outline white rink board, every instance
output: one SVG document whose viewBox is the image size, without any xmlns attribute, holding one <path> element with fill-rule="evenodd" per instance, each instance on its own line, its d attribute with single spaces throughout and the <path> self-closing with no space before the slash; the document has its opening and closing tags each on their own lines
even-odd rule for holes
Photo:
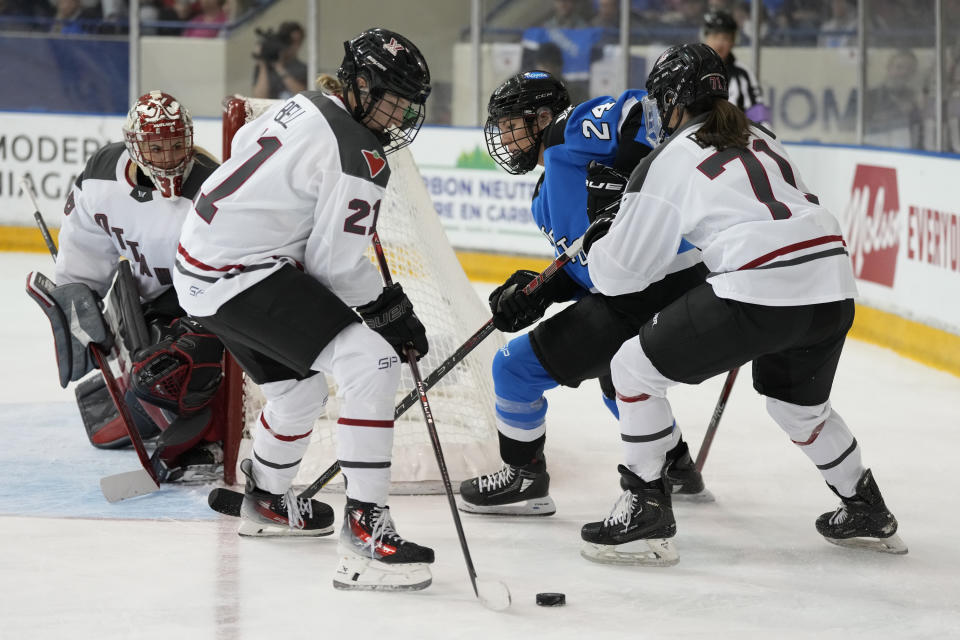
<svg viewBox="0 0 960 640">
<path fill-rule="evenodd" d="M 906 152 L 796 144 L 787 146 L 807 185 L 840 220 L 857 276 L 861 303 L 960 335 L 960 231 L 960 207 L 955 188 L 960 170 L 960 159 Z"/>
</svg>

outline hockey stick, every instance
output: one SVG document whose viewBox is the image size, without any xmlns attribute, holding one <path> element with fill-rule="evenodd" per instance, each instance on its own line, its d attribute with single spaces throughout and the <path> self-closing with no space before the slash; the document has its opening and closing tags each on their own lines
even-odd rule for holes
<svg viewBox="0 0 960 640">
<path fill-rule="evenodd" d="M 704 436 L 703 441 L 699 449 L 695 463 L 695 467 L 698 472 L 702 472 L 702 470 L 730 394 L 738 373 L 740 367 L 736 367 L 728 372 L 725 382 Z"/>
<path fill-rule="evenodd" d="M 92 342 L 89 346 L 109 392 L 143 468 L 100 478 L 101 492 L 110 503 L 150 493 L 159 490 L 159 481 L 141 437 L 123 397 L 123 394 L 109 366 L 108 353 L 99 345 Z M 56 262 L 57 250 L 32 190 L 31 186 L 24 177 L 23 184 L 35 206 L 34 217 L 54 261 Z M 122 259 L 118 266 L 118 281 L 124 268 L 127 275 L 132 278 L 128 261 Z"/>
<path fill-rule="evenodd" d="M 493 610 L 503 610 L 510 606 L 511 600 L 509 589 L 502 581 L 479 581 L 474 567 L 457 507 L 435 423 L 426 393 L 426 388 L 417 364 L 417 351 L 412 347 L 403 347 L 415 383 L 419 400 L 441 475 L 450 510 L 453 518 L 462 552 L 475 595 L 483 605 Z M 376 231 L 371 236 L 383 280 L 388 288 L 393 283 L 384 251 Z"/>
<path fill-rule="evenodd" d="M 54 261 L 56 261 L 58 253 L 56 245 L 39 209 L 38 203 L 31 180 L 25 175 L 21 180 L 21 187 L 28 195 L 33 205 L 35 210 L 33 215 L 46 245 Z"/>
<path fill-rule="evenodd" d="M 433 370 L 423 381 L 425 390 L 429 390 L 437 383 L 494 331 L 493 318 L 490 318 L 451 355 Z M 244 493 L 225 488 L 217 488 L 212 490 L 208 497 L 208 503 L 211 509 L 225 515 L 238 517 Z M 582 238 L 578 238 L 540 274 L 523 289 L 525 294 L 530 295 L 547 281 L 560 269 L 576 257 L 582 246 Z M 335 462 L 299 494 L 299 498 L 311 498 L 332 480 L 340 471 L 339 463 Z M 418 401 L 419 391 L 415 388 L 408 393 L 396 407 L 394 419 L 397 419 Z"/>
</svg>

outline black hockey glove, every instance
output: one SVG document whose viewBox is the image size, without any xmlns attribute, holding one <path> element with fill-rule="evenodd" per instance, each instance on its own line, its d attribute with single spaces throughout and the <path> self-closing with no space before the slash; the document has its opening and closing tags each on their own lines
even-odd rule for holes
<svg viewBox="0 0 960 640">
<path fill-rule="evenodd" d="M 601 216 L 614 216 L 619 208 L 619 204 L 629 178 L 612 168 L 601 164 L 596 161 L 591 161 L 587 169 L 586 181 L 587 197 L 587 211 L 588 219 L 592 222 Z"/>
<path fill-rule="evenodd" d="M 501 331 L 510 332 L 520 331 L 540 319 L 550 304 L 569 300 L 585 290 L 562 269 L 553 274 L 550 278 L 542 283 L 529 295 L 522 290 L 540 274 L 527 270 L 518 270 L 489 295 L 489 305 L 492 313 L 495 327 Z"/>
<path fill-rule="evenodd" d="M 588 254 L 593 243 L 606 235 L 614 220 L 614 216 L 609 215 L 596 218 L 590 225 L 584 233 L 582 249 L 585 254 Z"/>
<path fill-rule="evenodd" d="M 418 352 L 417 360 L 427 354 L 429 347 L 425 328 L 414 312 L 412 304 L 399 283 L 394 283 L 384 288 L 379 298 L 356 309 L 369 327 L 385 338 L 402 359 L 406 359 L 404 347 L 410 345 Z"/>
</svg>

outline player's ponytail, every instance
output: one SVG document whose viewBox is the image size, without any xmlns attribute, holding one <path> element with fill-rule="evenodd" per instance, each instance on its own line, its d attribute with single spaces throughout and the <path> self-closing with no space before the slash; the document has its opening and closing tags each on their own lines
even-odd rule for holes
<svg viewBox="0 0 960 640">
<path fill-rule="evenodd" d="M 320 74 L 316 80 L 316 86 L 323 92 L 328 94 L 342 96 L 343 86 L 339 79 L 328 74 Z"/>
<path fill-rule="evenodd" d="M 719 97 L 714 99 L 708 110 L 704 110 L 709 113 L 705 122 L 695 134 L 695 138 L 703 145 L 715 147 L 719 152 L 730 147 L 744 147 L 748 144 L 750 124 L 742 110 L 725 99 Z"/>
</svg>

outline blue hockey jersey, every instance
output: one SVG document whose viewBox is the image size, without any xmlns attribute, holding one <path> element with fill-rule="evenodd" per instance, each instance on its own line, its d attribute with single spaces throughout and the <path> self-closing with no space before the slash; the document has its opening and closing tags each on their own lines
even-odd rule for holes
<svg viewBox="0 0 960 640">
<path fill-rule="evenodd" d="M 644 90 L 628 90 L 616 98 L 605 96 L 594 98 L 574 106 L 558 116 L 545 135 L 544 172 L 537 186 L 531 207 L 534 220 L 555 248 L 555 255 L 560 256 L 573 241 L 582 236 L 588 226 L 586 180 L 587 167 L 592 159 L 611 167 L 621 145 L 631 143 L 646 145 L 645 122 L 633 133 L 641 114 L 640 100 L 647 94 Z M 586 266 L 586 256 L 582 252 L 564 267 L 568 275 L 587 290 L 593 290 L 593 285 Z M 621 132 L 628 120 L 634 125 L 626 128 L 632 136 L 629 140 L 621 140 Z M 687 243 L 679 248 L 681 253 L 693 247 Z"/>
</svg>

